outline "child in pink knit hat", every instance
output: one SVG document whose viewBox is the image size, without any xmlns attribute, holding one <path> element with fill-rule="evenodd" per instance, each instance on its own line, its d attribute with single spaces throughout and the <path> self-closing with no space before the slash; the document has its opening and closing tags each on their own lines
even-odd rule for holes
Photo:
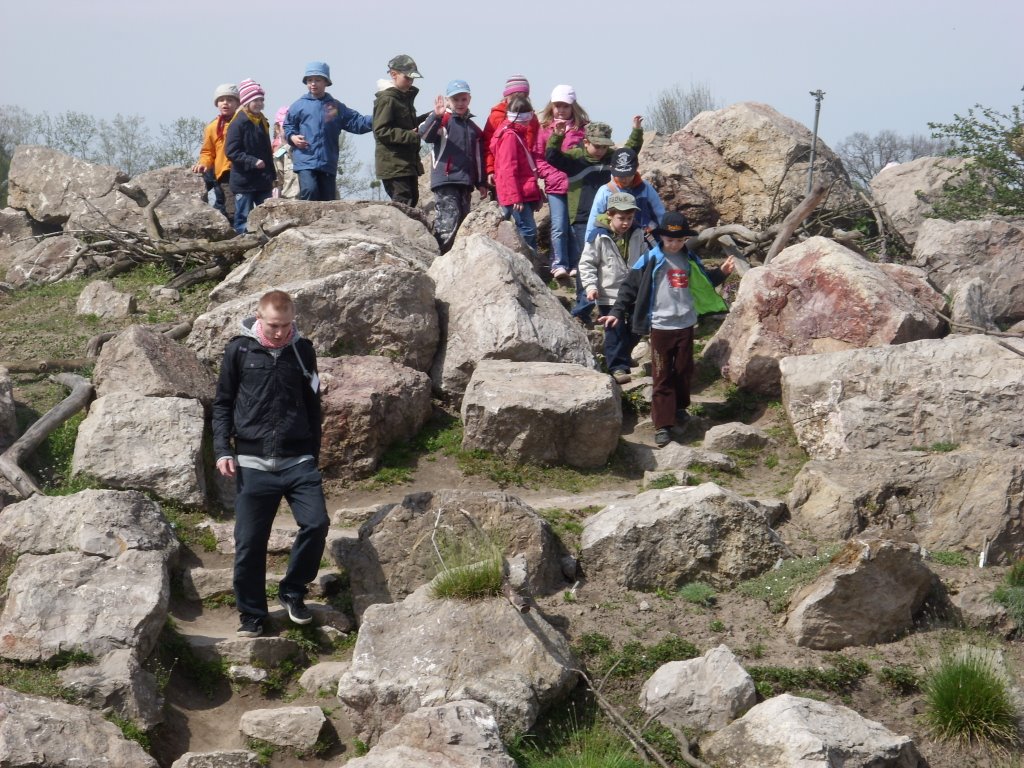
<svg viewBox="0 0 1024 768">
<path fill-rule="evenodd" d="M 282 106 L 277 111 L 274 122 L 272 146 L 275 170 L 277 174 L 277 182 L 272 196 L 287 199 L 295 199 L 298 194 L 298 178 L 293 170 L 291 146 L 287 141 L 285 135 L 284 124 L 288 114 L 288 106 Z"/>
<path fill-rule="evenodd" d="M 517 95 L 528 98 L 530 91 L 530 85 L 526 77 L 520 74 L 514 74 L 507 79 L 504 87 L 502 100 L 492 107 L 483 131 L 481 140 L 484 153 L 484 161 L 487 178 L 488 186 L 494 189 L 494 156 L 491 150 L 491 140 L 496 133 L 506 122 L 509 101 Z M 539 129 L 539 123 L 535 115 L 527 126 L 525 138 L 528 147 L 534 147 Z"/>
</svg>

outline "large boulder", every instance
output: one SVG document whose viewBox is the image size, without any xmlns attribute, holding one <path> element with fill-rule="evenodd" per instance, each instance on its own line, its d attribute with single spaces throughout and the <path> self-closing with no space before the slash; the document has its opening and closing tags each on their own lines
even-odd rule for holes
<svg viewBox="0 0 1024 768">
<path fill-rule="evenodd" d="M 353 653 L 351 669 L 340 680 L 338 691 L 343 713 L 349 718 L 358 737 L 370 744 L 401 720 L 402 716 L 423 706 L 434 706 L 470 698 L 491 706 L 503 735 L 530 730 L 541 711 L 568 694 L 577 683 L 576 662 L 565 638 L 537 612 L 518 613 L 502 598 L 479 599 L 469 602 L 433 599 L 427 584 L 398 604 L 377 604 L 366 609 Z"/>
<path fill-rule="evenodd" d="M 264 709 L 254 709 L 243 712 L 239 721 L 239 729 L 244 736 L 279 746 L 290 747 L 301 750 L 312 750 L 327 719 L 319 706 L 289 706 Z"/>
<path fill-rule="evenodd" d="M 383 355 L 416 370 L 428 371 L 438 345 L 438 315 L 435 307 L 433 282 L 424 272 L 389 265 L 368 269 L 342 272 L 314 280 L 284 284 L 277 287 L 290 293 L 294 300 L 300 329 L 303 335 L 311 340 L 319 355 L 333 357 L 350 354 Z M 203 361 L 219 363 L 227 342 L 239 332 L 241 320 L 254 316 L 261 291 L 224 303 L 198 317 L 186 342 Z"/>
<path fill-rule="evenodd" d="M 483 235 L 473 234 L 459 240 L 451 251 L 436 260 L 428 272 L 436 285 L 436 297 L 442 330 L 442 343 L 430 372 L 435 389 L 457 399 L 463 394 L 477 364 L 484 359 L 559 362 L 594 367 L 594 358 L 584 328 L 574 320 L 535 273 L 531 264 L 522 256 Z"/>
<path fill-rule="evenodd" d="M 0 657 L 22 662 L 45 662 L 63 653 L 80 652 L 99 657 L 120 648 L 135 648 L 142 659 L 149 655 L 166 620 L 170 589 L 170 580 L 163 552 L 130 550 L 113 558 L 70 552 L 43 555 L 23 554 L 18 559 L 6 586 L 6 599 L 0 618 Z"/>
<path fill-rule="evenodd" d="M 46 237 L 26 250 L 19 250 L 6 271 L 6 281 L 15 286 L 21 286 L 31 283 L 41 283 L 55 277 L 64 271 L 70 259 L 81 245 L 80 241 L 73 236 L 67 234 Z M 81 265 L 70 274 L 77 277 L 81 272 Z"/>
<path fill-rule="evenodd" d="M 151 491 L 162 497 L 192 505 L 202 505 L 206 499 L 206 486 L 202 447 L 204 427 L 203 405 L 197 400 L 172 397 L 149 397 L 131 392 L 116 392 L 94 400 L 87 416 L 80 425 L 72 461 L 72 472 L 90 475 L 115 488 Z"/>
<path fill-rule="evenodd" d="M 1024 319 L 1024 220 L 989 220 L 949 222 L 937 219 L 928 219 L 922 223 L 913 252 L 913 264 L 926 272 L 931 280 L 944 291 L 973 278 L 981 278 L 993 320 L 1002 324 L 1011 324 Z"/>
<path fill-rule="evenodd" d="M 26 254 L 37 244 L 35 236 L 41 233 L 41 228 L 23 211 L 8 208 L 0 209 L 0 275 L 6 276 L 8 270 L 13 263 Z"/>
<path fill-rule="evenodd" d="M 104 345 L 96 362 L 93 379 L 99 398 L 114 392 L 131 392 L 152 397 L 176 397 L 196 399 L 209 406 L 215 393 L 216 381 L 210 369 L 200 362 L 193 351 L 162 334 L 141 326 L 131 326 L 118 334 Z"/>
<path fill-rule="evenodd" d="M 475 540 L 478 530 L 500 547 L 507 561 L 522 564 L 530 593 L 540 595 L 553 593 L 566 585 L 565 567 L 567 552 L 546 521 L 515 496 L 499 491 L 442 490 L 408 495 L 400 504 L 385 507 L 359 528 L 358 539 L 340 538 L 334 543 L 334 558 L 350 575 L 354 612 L 360 617 L 369 605 L 399 601 L 432 579 L 441 568 L 433 547 L 439 535 L 443 541 Z"/>
<path fill-rule="evenodd" d="M 941 193 L 945 185 L 968 161 L 963 158 L 951 157 L 920 157 L 909 161 L 888 166 L 871 179 L 870 185 L 875 201 L 879 203 L 896 229 L 910 247 L 914 247 L 920 228 L 932 211 L 933 202 Z"/>
<path fill-rule="evenodd" d="M 1019 417 L 1021 399 L 1024 395 L 1024 357 L 1004 348 L 994 336 L 974 335 L 835 353 L 784 358 L 780 364 L 782 379 L 782 401 L 801 446 L 814 458 L 833 458 L 848 451 L 864 448 L 914 449 L 944 443 L 964 446 L 1017 447 L 1024 444 L 1024 424 Z M 1024 344 L 1006 339 L 1006 343 L 1024 351 Z"/>
<path fill-rule="evenodd" d="M 712 147 L 702 139 L 684 130 L 680 130 L 670 135 L 645 134 L 643 147 L 639 155 L 640 167 L 644 178 L 656 188 L 666 210 L 682 212 L 692 224 L 710 226 L 717 223 L 720 217 L 708 189 L 704 187 L 695 175 L 694 162 L 699 162 L 698 158 L 720 164 L 721 159 Z"/>
<path fill-rule="evenodd" d="M 894 734 L 879 723 L 864 718 L 854 711 L 845 707 L 783 693 L 769 699 L 752 708 L 746 715 L 701 742 L 702 757 L 721 768 L 833 768 L 840 765 L 849 768 L 918 768 L 926 765 L 909 737 Z"/>
<path fill-rule="evenodd" d="M 149 730 L 163 722 L 163 698 L 159 693 L 155 675 L 143 668 L 134 652 L 128 649 L 112 651 L 102 658 L 98 664 L 63 669 L 59 673 L 62 685 L 70 690 L 85 704 L 106 714 L 111 714 L 134 721 L 145 730 Z"/>
<path fill-rule="evenodd" d="M 649 591 L 659 587 L 671 589 L 698 579 L 723 588 L 767 570 L 785 553 L 785 546 L 768 525 L 762 512 L 738 495 L 709 482 L 696 487 L 678 487 L 644 492 L 632 499 L 613 503 L 585 520 L 581 541 L 581 563 L 590 578 L 608 578 L 625 588 Z"/>
<path fill-rule="evenodd" d="M 472 209 L 460 226 L 454 243 L 467 239 L 474 234 L 483 235 L 520 254 L 533 264 L 536 257 L 519 232 L 513 221 L 504 217 L 497 202 L 490 201 L 480 203 Z"/>
<path fill-rule="evenodd" d="M 151 551 L 163 554 L 171 563 L 179 550 L 179 542 L 157 504 L 138 491 L 85 490 L 72 495 L 54 497 L 38 495 L 6 507 L 0 517 L 0 555 L 5 557 L 27 554 L 43 555 L 67 551 L 110 558 L 114 558 L 126 551 Z"/>
<path fill-rule="evenodd" d="M 126 739 L 119 728 L 97 712 L 44 697 L 26 695 L 0 686 L 0 765 L 11 768 L 66 768 L 70 766 L 100 766 L 104 768 L 157 768 L 158 764 L 137 742 Z"/>
<path fill-rule="evenodd" d="M 933 575 L 922 560 L 920 547 L 912 543 L 867 538 L 849 541 L 812 583 L 803 587 L 792 596 L 785 626 L 798 645 L 821 650 L 836 650 L 851 646 L 869 645 L 896 639 L 912 627 L 913 617 L 921 607 L 935 580 Z"/>
<path fill-rule="evenodd" d="M 323 429 L 320 466 L 325 473 L 333 476 L 362 477 L 374 472 L 387 448 L 393 444 L 412 440 L 432 414 L 430 378 L 425 374 L 380 356 L 352 356 L 341 358 L 324 358 L 318 361 L 323 391 Z"/>
<path fill-rule="evenodd" d="M 893 344 L 938 336 L 945 324 L 931 309 L 942 305 L 942 297 L 933 291 L 935 304 L 924 304 L 876 265 L 830 239 L 814 237 L 784 250 L 770 265 L 750 270 L 743 278 L 731 311 L 704 351 L 704 359 L 719 367 L 726 378 L 743 387 L 772 397 L 779 394 L 779 360 L 787 356 Z"/>
<path fill-rule="evenodd" d="M 661 721 L 680 729 L 691 729 L 699 732 L 719 730 L 756 703 L 757 694 L 753 680 L 727 646 L 719 645 L 696 659 L 670 662 L 658 668 L 644 684 L 639 697 L 639 708 Z"/>
<path fill-rule="evenodd" d="M 853 450 L 830 460 L 811 460 L 797 474 L 788 501 L 792 520 L 817 540 L 846 539 L 873 525 L 911 534 L 922 546 L 931 551 L 953 550 L 973 552 L 976 556 L 987 549 L 989 562 L 1011 563 L 1024 557 L 1024 534 L 1019 523 L 1024 517 L 1024 460 L 1019 449 L 962 449 L 952 452 L 895 451 L 884 448 L 869 450 Z"/>
<path fill-rule="evenodd" d="M 622 426 L 621 391 L 612 378 L 602 373 L 576 365 L 542 362 L 515 362 L 503 360 L 483 360 L 477 365 L 463 397 L 461 412 L 464 431 L 462 446 L 465 450 L 481 449 L 520 461 L 588 468 L 603 466 L 616 449 Z"/>
<path fill-rule="evenodd" d="M 271 286 L 324 277 L 337 273 L 368 269 L 385 265 L 426 271 L 438 254 L 437 242 L 423 224 L 405 214 L 397 207 L 383 203 L 373 204 L 363 202 L 333 201 L 313 210 L 319 214 L 313 219 L 305 209 L 309 201 L 278 200 L 260 206 L 258 218 L 265 227 L 295 218 L 301 225 L 282 232 L 256 251 L 210 293 L 211 301 L 219 303 L 246 296 Z"/>
<path fill-rule="evenodd" d="M 396 726 L 382 735 L 379 741 L 365 756 L 356 758 L 345 763 L 348 768 L 403 768 L 410 766 L 425 768 L 516 768 L 517 764 L 507 753 L 499 735 L 497 723 L 490 707 L 473 700 L 463 700 L 431 707 L 424 707 L 403 716 Z"/>
<path fill-rule="evenodd" d="M 695 181 L 710 197 L 713 209 L 724 223 L 742 223 L 762 226 L 786 213 L 806 196 L 812 134 L 804 125 L 761 103 L 740 102 L 719 110 L 701 112 L 669 140 L 679 145 L 677 152 L 686 158 Z M 815 180 L 832 186 L 823 208 L 839 209 L 857 199 L 841 161 L 819 138 L 816 149 Z M 702 217 L 698 220 L 708 224 L 719 223 Z"/>
</svg>

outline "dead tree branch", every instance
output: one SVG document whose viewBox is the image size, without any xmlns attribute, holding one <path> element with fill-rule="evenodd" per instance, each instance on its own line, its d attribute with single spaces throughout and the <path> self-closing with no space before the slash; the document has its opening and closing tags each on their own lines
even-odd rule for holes
<svg viewBox="0 0 1024 768">
<path fill-rule="evenodd" d="M 87 405 L 93 394 L 93 386 L 87 379 L 73 374 L 64 373 L 49 377 L 54 381 L 70 389 L 72 393 L 37 421 L 9 448 L 0 457 L 0 472 L 14 487 L 25 500 L 34 494 L 43 494 L 36 482 L 20 467 L 21 460 L 31 453 L 54 431 L 72 416 Z"/>
<path fill-rule="evenodd" d="M 827 194 L 829 189 L 827 185 L 819 183 L 814 187 L 809 195 L 787 215 L 781 224 L 779 230 L 766 255 L 763 263 L 767 266 L 786 245 L 803 222 L 817 207 Z"/>
</svg>

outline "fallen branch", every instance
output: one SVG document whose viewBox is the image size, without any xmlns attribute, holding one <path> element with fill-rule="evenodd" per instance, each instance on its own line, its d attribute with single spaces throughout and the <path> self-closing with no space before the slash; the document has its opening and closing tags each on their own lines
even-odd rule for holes
<svg viewBox="0 0 1024 768">
<path fill-rule="evenodd" d="M 93 394 L 93 386 L 86 378 L 73 374 L 64 373 L 49 377 L 53 381 L 71 389 L 71 394 L 49 411 L 37 421 L 9 448 L 0 457 L 0 472 L 14 487 L 25 500 L 35 494 L 42 494 L 42 490 L 20 466 L 22 459 L 33 451 L 54 431 L 72 416 L 87 405 Z"/>
<path fill-rule="evenodd" d="M 74 358 L 70 359 L 39 360 L 29 361 L 0 361 L 0 368 L 5 368 L 11 373 L 23 374 L 34 373 L 45 373 L 59 371 L 72 371 L 79 370 L 93 364 L 96 361 L 86 358 Z"/>
<path fill-rule="evenodd" d="M 786 245 L 803 222 L 813 212 L 828 193 L 829 187 L 819 182 L 812 190 L 808 196 L 787 215 L 779 227 L 779 231 L 768 251 L 764 259 L 764 264 L 768 265 L 774 258 Z"/>
</svg>

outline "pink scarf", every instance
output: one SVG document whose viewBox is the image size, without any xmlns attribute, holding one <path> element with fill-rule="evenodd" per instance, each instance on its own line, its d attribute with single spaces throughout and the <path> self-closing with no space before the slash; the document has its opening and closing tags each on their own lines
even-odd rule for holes
<svg viewBox="0 0 1024 768">
<path fill-rule="evenodd" d="M 288 345 L 292 341 L 296 334 L 296 326 L 293 324 L 287 337 L 281 343 L 275 343 L 268 339 L 264 333 L 260 319 L 257 318 L 253 326 L 253 330 L 260 344 L 269 349 L 280 349 Z"/>
</svg>

